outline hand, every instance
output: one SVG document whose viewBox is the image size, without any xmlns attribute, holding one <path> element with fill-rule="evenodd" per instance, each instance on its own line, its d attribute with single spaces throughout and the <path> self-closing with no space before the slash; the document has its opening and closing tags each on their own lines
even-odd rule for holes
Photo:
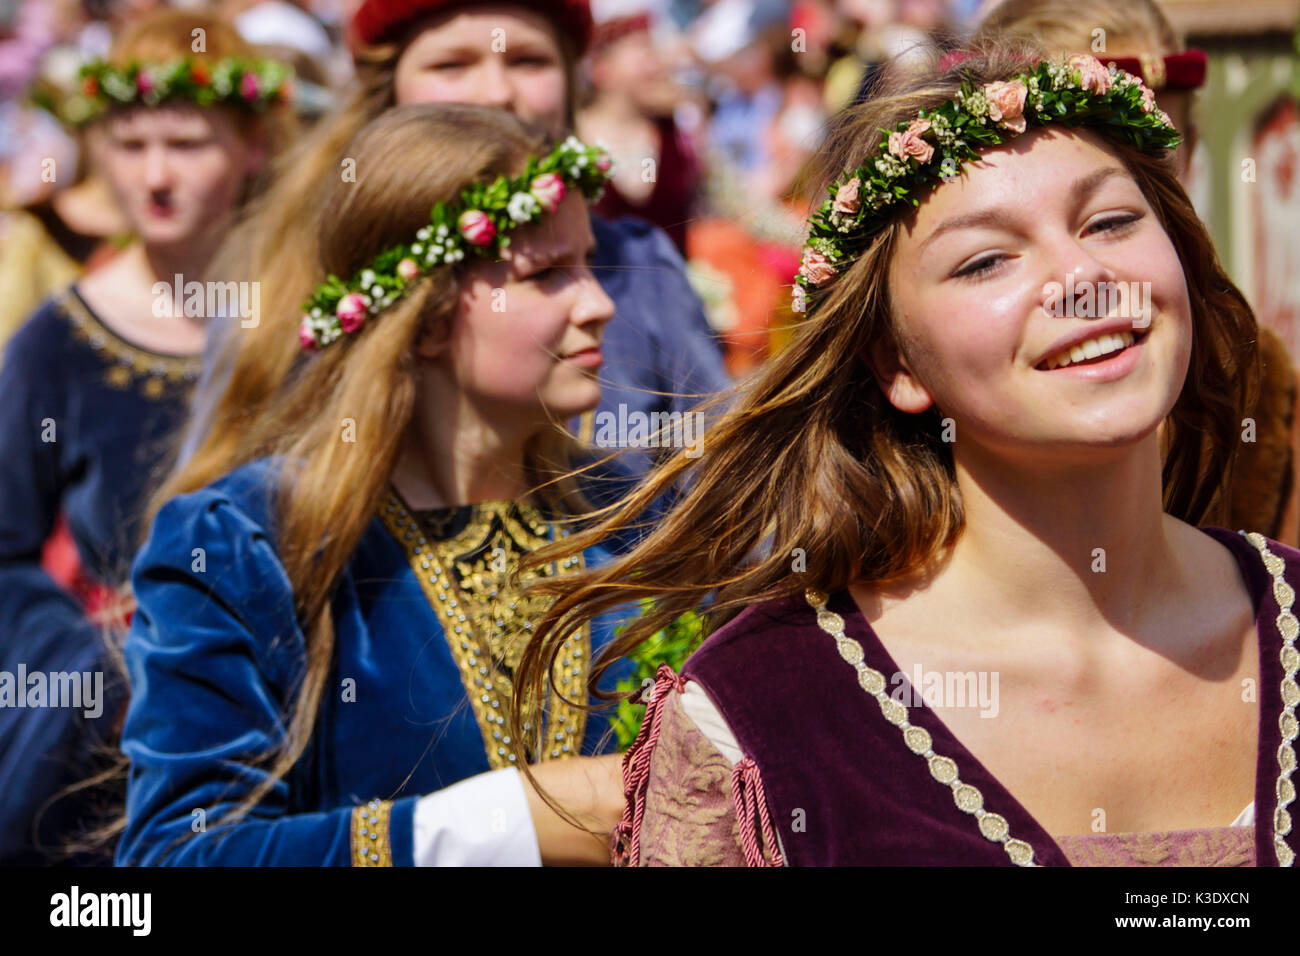
<svg viewBox="0 0 1300 956">
<path fill-rule="evenodd" d="M 524 774 L 523 779 L 543 864 L 548 865 L 611 865 L 609 837 L 622 815 L 624 806 L 621 753 L 597 757 L 579 757 L 540 763 L 531 767 L 536 785 Z M 537 791 L 539 786 L 551 800 L 587 829 L 577 828 L 558 813 Z"/>
</svg>

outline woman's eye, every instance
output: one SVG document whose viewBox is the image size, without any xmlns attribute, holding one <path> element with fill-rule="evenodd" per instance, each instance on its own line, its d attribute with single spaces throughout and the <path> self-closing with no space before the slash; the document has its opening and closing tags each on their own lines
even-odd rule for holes
<svg viewBox="0 0 1300 956">
<path fill-rule="evenodd" d="M 432 71 L 448 72 L 463 68 L 468 65 L 461 61 L 446 61 L 429 64 L 426 69 Z"/>
<path fill-rule="evenodd" d="M 1007 257 L 1002 254 L 992 254 L 978 259 L 954 274 L 958 278 L 979 278 L 990 274 L 996 270 Z"/>
<path fill-rule="evenodd" d="M 515 58 L 512 62 L 515 65 L 523 65 L 535 67 L 548 67 L 554 64 L 555 60 L 551 57 L 540 55 L 526 55 Z"/>
<path fill-rule="evenodd" d="M 1139 214 L 1125 214 L 1105 218 L 1091 224 L 1085 231 L 1087 233 L 1100 232 L 1115 232 L 1120 231 L 1137 222 L 1143 217 Z"/>
</svg>

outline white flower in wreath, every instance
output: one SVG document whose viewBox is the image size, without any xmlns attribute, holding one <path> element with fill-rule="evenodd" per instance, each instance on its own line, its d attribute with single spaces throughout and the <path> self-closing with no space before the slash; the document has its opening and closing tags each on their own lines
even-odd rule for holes
<svg viewBox="0 0 1300 956">
<path fill-rule="evenodd" d="M 883 175 L 889 178 L 898 178 L 906 174 L 907 169 L 904 163 L 891 155 L 882 155 L 875 160 L 875 165 L 878 171 Z"/>
<path fill-rule="evenodd" d="M 507 211 L 511 219 L 518 223 L 528 222 L 532 219 L 539 207 L 538 201 L 531 193 L 523 192 L 515 192 L 507 204 Z"/>
</svg>

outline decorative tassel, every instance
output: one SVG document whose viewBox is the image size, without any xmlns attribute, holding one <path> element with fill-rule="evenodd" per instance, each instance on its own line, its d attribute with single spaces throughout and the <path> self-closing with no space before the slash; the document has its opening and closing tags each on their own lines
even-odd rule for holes
<svg viewBox="0 0 1300 956">
<path fill-rule="evenodd" d="M 683 692 L 685 682 L 668 664 L 660 664 L 654 684 L 641 690 L 633 699 L 646 705 L 646 712 L 637 736 L 625 755 L 622 763 L 625 801 L 623 815 L 613 832 L 611 843 L 614 862 L 619 865 L 638 866 L 640 856 L 640 833 L 649 782 L 651 757 L 660 734 L 663 711 L 671 691 Z"/>
<path fill-rule="evenodd" d="M 750 756 L 744 756 L 733 768 L 731 780 L 733 799 L 738 820 L 741 843 L 747 867 L 784 866 L 784 861 L 771 819 L 758 766 Z M 771 862 L 764 855 L 764 846 L 771 854 Z M 762 846 L 759 840 L 760 831 Z"/>
</svg>

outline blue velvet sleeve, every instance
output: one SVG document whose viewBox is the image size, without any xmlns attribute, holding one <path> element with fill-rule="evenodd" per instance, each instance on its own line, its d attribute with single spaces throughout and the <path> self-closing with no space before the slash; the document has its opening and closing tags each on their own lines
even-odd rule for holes
<svg viewBox="0 0 1300 956">
<path fill-rule="evenodd" d="M 118 848 L 118 864 L 245 865 L 348 865 L 352 806 L 322 809 L 302 804 L 304 787 L 293 787 L 297 766 L 247 815 L 223 827 L 222 818 L 268 776 L 268 764 L 258 759 L 285 738 L 285 711 L 305 661 L 305 641 L 295 613 L 291 585 L 264 526 L 234 502 L 210 488 L 171 500 L 159 513 L 146 546 L 137 557 L 132 576 L 138 607 L 124 648 L 133 692 L 121 746 L 130 760 L 126 829 Z M 389 824 L 395 864 L 412 864 L 415 795 L 394 801 Z"/>
<path fill-rule="evenodd" d="M 721 343 L 708 322 L 702 302 L 687 279 L 685 262 L 670 238 L 661 229 L 649 228 L 644 243 L 659 287 L 657 298 L 662 305 L 658 312 L 662 322 L 663 368 L 666 374 L 666 390 L 683 392 L 683 397 L 673 399 L 671 411 L 687 411 L 715 393 L 725 390 L 732 383 L 723 363 Z"/>
</svg>

